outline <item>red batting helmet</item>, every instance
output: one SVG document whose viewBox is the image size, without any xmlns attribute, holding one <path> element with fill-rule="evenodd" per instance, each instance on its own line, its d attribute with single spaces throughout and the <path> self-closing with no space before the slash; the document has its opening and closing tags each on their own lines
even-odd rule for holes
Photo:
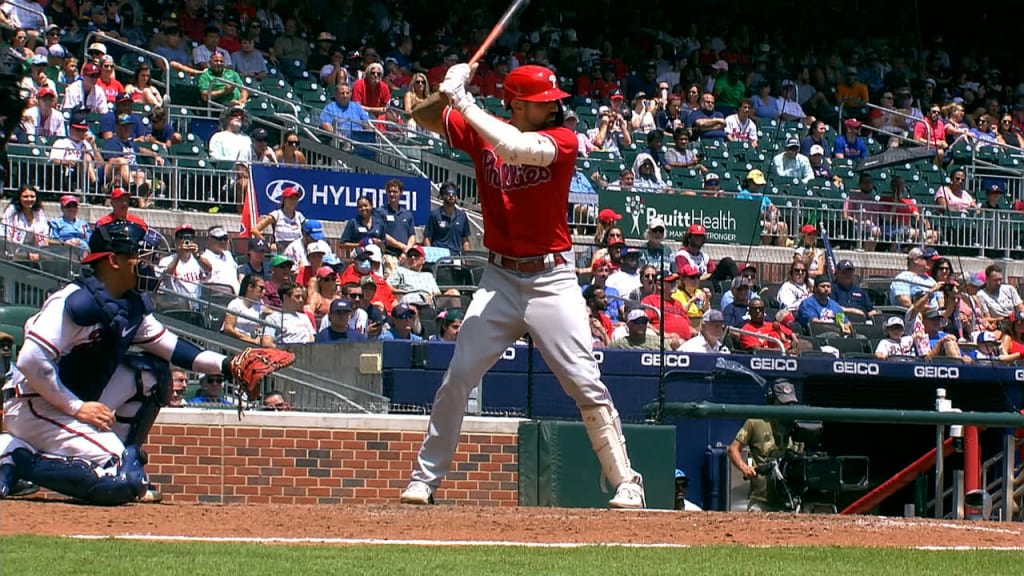
<svg viewBox="0 0 1024 576">
<path fill-rule="evenodd" d="M 693 235 L 706 235 L 706 228 L 699 224 L 693 224 L 688 227 L 688 234 Z"/>
<path fill-rule="evenodd" d="M 516 99 L 534 102 L 547 102 L 560 100 L 569 97 L 569 94 L 559 89 L 556 76 L 553 71 L 545 67 L 534 65 L 522 65 L 505 76 L 503 87 L 506 104 Z"/>
</svg>

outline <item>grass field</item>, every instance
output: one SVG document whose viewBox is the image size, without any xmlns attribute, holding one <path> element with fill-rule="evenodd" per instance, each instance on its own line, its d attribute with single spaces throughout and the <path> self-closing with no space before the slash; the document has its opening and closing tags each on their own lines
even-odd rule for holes
<svg viewBox="0 0 1024 576">
<path fill-rule="evenodd" d="M 80 540 L 32 536 L 0 537 L 0 573 L 24 576 L 60 576 L 106 574 L 152 576 L 175 575 L 205 576 L 270 575 L 308 576 L 326 574 L 390 576 L 409 575 L 558 575 L 593 574 L 666 575 L 670 574 L 713 575 L 769 574 L 773 576 L 797 575 L 806 576 L 846 574 L 911 576 L 971 574 L 991 576 L 1024 574 L 1024 553 L 1008 551 L 928 551 L 889 549 L 809 547 L 775 548 L 750 548 L 729 546 L 670 549 L 595 547 L 564 549 L 544 549 L 507 546 L 441 547 L 384 545 L 368 546 L 297 546 L 218 543 L 167 543 L 118 540 Z"/>
</svg>

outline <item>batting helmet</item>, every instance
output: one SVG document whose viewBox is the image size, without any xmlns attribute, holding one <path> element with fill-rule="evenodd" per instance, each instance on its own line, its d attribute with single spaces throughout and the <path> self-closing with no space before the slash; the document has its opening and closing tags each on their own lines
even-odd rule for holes
<svg viewBox="0 0 1024 576">
<path fill-rule="evenodd" d="M 559 89 L 556 76 L 553 71 L 545 67 L 534 65 L 524 65 L 516 68 L 505 77 L 503 86 L 506 105 L 516 99 L 533 102 L 547 102 L 560 100 L 569 97 L 569 94 Z"/>
</svg>

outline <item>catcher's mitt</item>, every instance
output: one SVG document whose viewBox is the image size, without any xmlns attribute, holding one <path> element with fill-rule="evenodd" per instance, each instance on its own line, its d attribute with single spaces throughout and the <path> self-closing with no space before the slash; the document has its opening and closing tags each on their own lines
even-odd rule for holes
<svg viewBox="0 0 1024 576">
<path fill-rule="evenodd" d="M 259 391 L 258 386 L 260 381 L 264 376 L 291 365 L 295 359 L 295 355 L 291 352 L 285 350 L 269 348 L 246 348 L 241 353 L 225 359 L 224 375 L 229 378 L 245 392 L 250 399 L 257 398 Z"/>
</svg>

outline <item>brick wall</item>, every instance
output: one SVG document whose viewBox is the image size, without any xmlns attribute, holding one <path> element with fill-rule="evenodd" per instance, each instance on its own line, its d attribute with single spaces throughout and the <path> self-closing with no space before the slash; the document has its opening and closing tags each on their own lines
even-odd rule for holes
<svg viewBox="0 0 1024 576">
<path fill-rule="evenodd" d="M 360 416 L 269 413 L 247 414 L 241 423 L 232 411 L 164 410 L 151 433 L 147 447 L 150 457 L 147 469 L 152 481 L 161 488 L 166 502 L 329 504 L 362 504 L 396 502 L 407 481 L 426 426 L 426 416 Z M 489 506 L 516 506 L 518 499 L 517 420 L 467 418 L 453 467 L 434 500 Z"/>
</svg>

